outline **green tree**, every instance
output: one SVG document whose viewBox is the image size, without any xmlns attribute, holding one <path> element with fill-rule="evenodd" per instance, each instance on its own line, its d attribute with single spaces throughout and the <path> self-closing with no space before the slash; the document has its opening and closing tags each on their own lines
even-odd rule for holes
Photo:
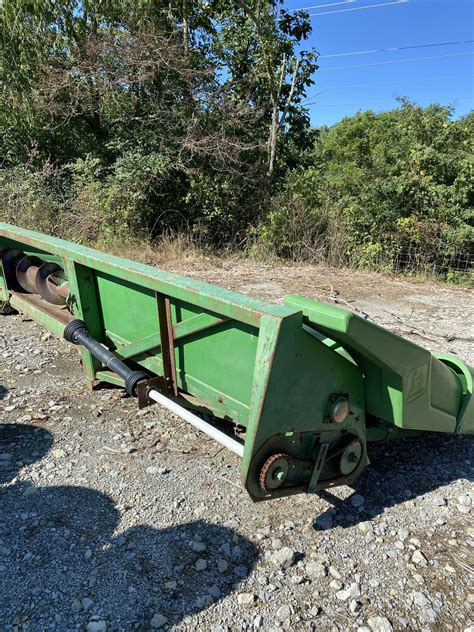
<svg viewBox="0 0 474 632">
<path fill-rule="evenodd" d="M 401 108 L 382 113 L 362 112 L 343 120 L 330 129 L 322 130 L 314 147 L 312 163 L 308 168 L 296 169 L 288 174 L 285 186 L 266 225 L 261 228 L 266 244 L 275 244 L 277 251 L 286 256 L 325 256 L 335 263 L 393 267 L 412 266 L 447 270 L 456 256 L 473 252 L 474 189 L 473 184 L 473 152 L 474 130 L 472 114 L 457 120 L 451 120 L 452 108 L 434 104 L 424 108 L 401 98 Z"/>
<path fill-rule="evenodd" d="M 120 226 L 154 233 L 167 226 L 192 226 L 205 222 L 211 240 L 221 241 L 244 229 L 260 213 L 266 198 L 257 191 L 269 192 L 267 179 L 273 173 L 279 147 L 284 149 L 292 137 L 311 137 L 308 118 L 300 103 L 314 67 L 314 52 L 295 52 L 310 30 L 308 18 L 298 13 L 289 15 L 277 1 L 230 3 L 226 0 L 165 2 L 161 0 L 64 0 L 5 0 L 0 13 L 0 43 L 2 47 L 2 102 L 0 106 L 1 158 L 4 167 L 24 165 L 41 170 L 46 161 L 62 172 L 65 203 L 64 217 L 82 223 L 81 202 L 91 214 L 90 226 L 95 226 L 98 215 L 115 226 L 113 206 L 126 207 Z M 136 203 L 116 198 L 125 181 L 139 192 Z M 130 168 L 130 179 L 124 178 L 124 168 Z"/>
</svg>

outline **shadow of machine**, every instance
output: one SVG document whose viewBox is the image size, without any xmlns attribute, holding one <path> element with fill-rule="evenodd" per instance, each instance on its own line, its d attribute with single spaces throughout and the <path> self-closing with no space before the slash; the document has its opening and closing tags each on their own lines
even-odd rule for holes
<svg viewBox="0 0 474 632">
<path fill-rule="evenodd" d="M 96 616 L 107 620 L 109 629 L 148 629 L 154 613 L 159 612 L 168 619 L 169 624 L 175 624 L 207 607 L 233 591 L 251 570 L 258 559 L 258 550 L 251 542 L 233 530 L 199 520 L 158 529 L 146 525 L 120 526 L 128 520 L 120 514 L 114 501 L 106 495 L 90 488 L 75 486 L 57 486 L 37 487 L 15 479 L 23 464 L 31 464 L 47 454 L 53 443 L 51 434 L 45 430 L 31 426 L 10 424 L 0 426 L 0 453 L 11 455 L 7 466 L 0 460 L 1 483 L 0 490 L 0 561 L 4 566 L 0 576 L 0 627 L 12 625 L 15 620 L 27 621 L 31 630 L 60 629 L 75 629 Z M 237 545 L 239 549 L 239 563 L 226 573 L 216 573 L 218 559 L 227 556 Z M 208 567 L 197 573 L 195 562 L 204 556 Z M 205 552 L 196 552 L 190 545 L 195 540 L 205 546 Z M 80 601 L 85 598 L 92 599 L 93 605 L 84 609 Z"/>
</svg>

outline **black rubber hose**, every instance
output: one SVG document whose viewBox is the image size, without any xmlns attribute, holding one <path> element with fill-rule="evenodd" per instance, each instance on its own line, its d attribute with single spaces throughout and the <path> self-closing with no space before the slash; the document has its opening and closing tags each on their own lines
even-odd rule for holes
<svg viewBox="0 0 474 632">
<path fill-rule="evenodd" d="M 85 348 L 104 365 L 124 379 L 126 391 L 130 395 L 135 395 L 137 385 L 140 381 L 150 379 L 147 373 L 140 371 L 135 371 L 131 369 L 123 362 L 119 359 L 106 347 L 92 338 L 90 336 L 83 321 L 77 319 L 70 322 L 64 330 L 63 336 L 67 341 Z"/>
</svg>

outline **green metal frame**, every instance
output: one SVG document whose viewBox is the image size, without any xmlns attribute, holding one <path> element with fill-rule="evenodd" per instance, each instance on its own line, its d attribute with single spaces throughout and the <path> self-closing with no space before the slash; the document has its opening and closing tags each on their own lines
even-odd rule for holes
<svg viewBox="0 0 474 632">
<path fill-rule="evenodd" d="M 415 344 L 396 335 L 391 332 L 348 311 L 300 297 L 290 296 L 285 299 L 285 305 L 302 311 L 306 323 L 327 337 L 325 343 L 343 352 L 346 357 L 351 357 L 364 374 L 366 412 L 375 417 L 390 422 L 399 428 L 452 433 L 466 431 L 470 427 L 473 432 L 472 370 L 456 357 L 445 355 L 432 356 L 430 352 Z"/>
<path fill-rule="evenodd" d="M 113 349 L 117 355 L 133 367 L 146 369 L 151 374 L 168 377 L 173 382 L 174 396 L 190 407 L 246 427 L 241 477 L 251 496 L 257 500 L 352 482 L 367 464 L 366 442 L 392 426 L 400 432 L 414 430 L 436 430 L 444 432 L 474 432 L 471 369 L 451 356 L 435 358 L 427 351 L 344 310 L 299 297 L 288 297 L 283 305 L 273 305 L 222 288 L 31 231 L 0 223 L 0 250 L 15 248 L 61 265 L 71 286 L 67 309 L 60 309 L 37 297 L 7 287 L 4 271 L 0 267 L 0 300 L 9 301 L 14 308 L 34 318 L 59 336 L 70 319 L 79 318 L 85 322 L 91 336 Z M 265 493 L 258 481 L 263 465 L 271 454 L 285 453 L 295 459 L 292 484 Z M 103 369 L 89 351 L 81 351 L 85 376 L 91 387 L 98 379 L 123 386 L 121 378 Z M 362 447 L 362 457 L 350 476 L 340 476 L 338 457 L 349 441 L 358 441 Z M 331 420 L 330 409 L 337 397 L 348 397 L 351 411 L 342 424 Z"/>
</svg>

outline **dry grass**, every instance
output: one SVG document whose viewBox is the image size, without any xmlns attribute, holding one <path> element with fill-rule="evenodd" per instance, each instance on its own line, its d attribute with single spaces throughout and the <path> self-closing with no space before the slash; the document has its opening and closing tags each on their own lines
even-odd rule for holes
<svg viewBox="0 0 474 632">
<path fill-rule="evenodd" d="M 137 239 L 109 241 L 105 244 L 106 250 L 112 254 L 131 259 L 135 261 L 152 265 L 168 267 L 175 265 L 191 264 L 195 262 L 210 262 L 219 256 L 215 253 L 211 253 L 204 248 L 190 235 L 183 233 L 175 233 L 169 232 L 162 235 L 152 243 L 144 239 Z"/>
<path fill-rule="evenodd" d="M 273 253 L 252 248 L 245 250 L 235 247 L 212 249 L 206 244 L 206 240 L 198 234 L 168 231 L 153 241 L 136 238 L 108 240 L 91 245 L 115 255 L 150 265 L 157 266 L 181 274 L 193 276 L 205 272 L 204 276 L 213 277 L 213 270 L 218 276 L 222 271 L 237 270 L 246 270 L 246 277 L 253 276 L 262 284 L 264 277 L 271 280 L 277 278 L 281 274 L 284 278 L 293 277 L 296 281 L 301 275 L 306 278 L 317 277 L 320 285 L 322 278 L 345 279 L 352 279 L 363 286 L 367 285 L 372 287 L 378 283 L 387 283 L 398 280 L 401 284 L 409 283 L 415 286 L 421 283 L 429 283 L 436 287 L 447 287 L 446 282 L 437 275 L 394 271 L 381 267 L 379 271 L 343 265 L 341 261 L 335 265 L 321 257 L 316 257 L 312 260 L 293 261 L 275 256 Z M 472 288 L 473 279 L 466 273 L 461 281 L 455 284 L 461 288 Z M 331 294 L 331 283 L 327 283 L 325 287 Z M 233 279 L 228 279 L 230 288 Z M 218 278 L 213 281 L 220 283 Z M 236 290 L 240 289 L 237 283 Z"/>
</svg>

